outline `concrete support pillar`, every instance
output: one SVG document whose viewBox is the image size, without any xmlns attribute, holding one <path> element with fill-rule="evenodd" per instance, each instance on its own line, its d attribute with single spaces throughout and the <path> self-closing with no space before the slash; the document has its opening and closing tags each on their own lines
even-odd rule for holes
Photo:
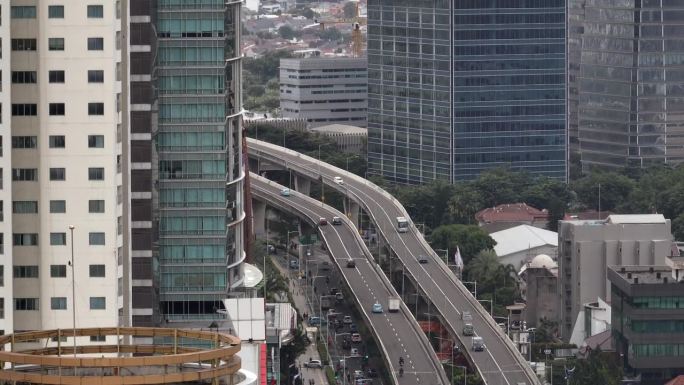
<svg viewBox="0 0 684 385">
<path fill-rule="evenodd" d="M 295 190 L 303 194 L 308 196 L 310 193 L 311 181 L 307 178 L 300 176 L 295 176 L 295 182 L 294 184 Z"/>
<path fill-rule="evenodd" d="M 343 199 L 344 205 L 344 209 L 345 213 L 355 226 L 356 226 L 357 230 L 360 228 L 360 218 L 361 216 L 360 205 L 354 201 L 348 198 Z"/>
<path fill-rule="evenodd" d="M 253 230 L 256 237 L 264 238 L 266 234 L 265 233 L 266 208 L 266 204 L 257 200 L 253 200 L 252 208 L 253 212 Z"/>
</svg>

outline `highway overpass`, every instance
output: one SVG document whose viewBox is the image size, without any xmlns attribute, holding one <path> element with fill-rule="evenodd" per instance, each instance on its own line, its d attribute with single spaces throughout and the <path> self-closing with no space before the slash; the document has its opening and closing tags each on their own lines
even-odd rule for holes
<svg viewBox="0 0 684 385">
<path fill-rule="evenodd" d="M 316 227 L 320 217 L 330 219 L 334 216 L 338 216 L 344 220 L 341 226 L 332 225 L 318 226 L 318 230 L 327 246 L 332 259 L 335 262 L 359 306 L 360 312 L 374 335 L 382 352 L 395 384 L 402 385 L 448 385 L 449 381 L 437 356 L 424 333 L 410 312 L 403 303 L 400 311 L 395 313 L 387 312 L 388 299 L 392 296 L 398 296 L 391 284 L 374 261 L 353 224 L 340 212 L 311 198 L 293 191 L 287 197 L 281 195 L 281 186 L 251 172 L 251 186 L 253 198 L 273 207 L 300 217 Z M 375 302 L 382 304 L 385 310 L 382 314 L 371 314 L 371 308 Z M 404 357 L 404 375 L 399 377 L 399 357 Z M 356 268 L 347 268 L 346 263 L 350 258 L 356 261 Z"/>
<path fill-rule="evenodd" d="M 412 222 L 407 233 L 399 233 L 396 228 L 396 218 L 400 216 L 409 217 L 403 206 L 393 197 L 381 188 L 365 179 L 313 158 L 279 146 L 248 138 L 249 156 L 290 170 L 300 177 L 323 181 L 326 185 L 335 189 L 360 205 L 370 217 L 378 231 L 405 267 L 406 274 L 410 277 L 420 292 L 429 298 L 439 314 L 442 322 L 452 335 L 458 337 L 465 348 L 470 346 L 470 340 L 461 336 L 462 326 L 461 315 L 463 311 L 468 311 L 472 314 L 475 333 L 483 338 L 486 348 L 483 352 L 469 352 L 471 359 L 487 385 L 540 385 L 540 382 L 524 358 L 481 305 L 453 274 L 427 243 Z M 431 257 L 428 264 L 419 264 L 415 257 L 422 254 Z M 341 185 L 333 182 L 336 176 L 342 177 L 345 182 Z"/>
</svg>

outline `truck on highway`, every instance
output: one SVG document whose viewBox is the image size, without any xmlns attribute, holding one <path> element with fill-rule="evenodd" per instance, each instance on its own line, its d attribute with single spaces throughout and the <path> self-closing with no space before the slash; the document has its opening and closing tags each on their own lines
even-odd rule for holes
<svg viewBox="0 0 684 385">
<path fill-rule="evenodd" d="M 327 296 L 322 296 L 324 297 L 320 298 L 320 305 L 321 309 L 326 310 L 328 310 L 331 306 L 331 302 L 329 297 Z"/>
<path fill-rule="evenodd" d="M 482 337 L 476 336 L 477 337 L 472 337 L 472 350 L 475 351 L 483 351 L 485 347 L 484 342 Z"/>
<path fill-rule="evenodd" d="M 397 218 L 397 229 L 399 233 L 404 233 L 408 231 L 409 224 L 407 219 L 405 217 L 401 216 Z"/>
<path fill-rule="evenodd" d="M 401 302 L 400 298 L 398 297 L 390 297 L 388 302 L 388 311 L 391 312 L 397 312 L 400 310 Z"/>
</svg>

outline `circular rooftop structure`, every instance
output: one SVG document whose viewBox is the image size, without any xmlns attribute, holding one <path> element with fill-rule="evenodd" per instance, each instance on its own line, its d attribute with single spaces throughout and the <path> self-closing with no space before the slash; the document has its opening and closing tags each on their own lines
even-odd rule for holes
<svg viewBox="0 0 684 385">
<path fill-rule="evenodd" d="M 556 262 L 549 256 L 545 254 L 539 254 L 532 259 L 529 264 L 528 268 L 544 268 L 549 269 L 556 268 L 557 266 Z"/>
<path fill-rule="evenodd" d="M 241 368 L 240 358 L 236 355 L 240 349 L 239 337 L 216 332 L 166 328 L 150 328 L 132 327 L 128 328 L 97 328 L 75 329 L 76 337 L 98 337 L 115 336 L 118 343 L 95 345 L 74 345 L 68 342 L 62 342 L 65 338 L 74 336 L 74 329 L 61 329 L 18 333 L 0 336 L 0 360 L 5 366 L 0 372 L 0 381 L 25 384 L 106 384 L 110 385 L 161 384 L 173 384 L 182 385 L 207 384 L 218 385 L 235 383 L 231 379 Z M 126 343 L 134 338 L 140 338 L 153 343 Z"/>
</svg>

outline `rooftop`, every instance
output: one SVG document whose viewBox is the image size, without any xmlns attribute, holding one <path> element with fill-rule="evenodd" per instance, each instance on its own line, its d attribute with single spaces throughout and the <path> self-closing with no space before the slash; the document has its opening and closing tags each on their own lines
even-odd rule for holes
<svg viewBox="0 0 684 385">
<path fill-rule="evenodd" d="M 672 271 L 670 267 L 666 266 L 609 266 L 609 270 L 621 278 L 625 282 L 629 284 L 653 284 L 672 283 L 677 281 L 672 279 Z"/>
<path fill-rule="evenodd" d="M 504 222 L 527 221 L 532 222 L 536 220 L 548 220 L 549 214 L 547 210 L 540 210 L 524 203 L 514 203 L 512 204 L 503 204 L 490 208 L 484 209 L 475 214 L 475 217 L 478 222 L 485 223 Z"/>
<path fill-rule="evenodd" d="M 329 125 L 321 126 L 319 127 L 311 128 L 311 131 L 322 133 L 337 133 L 348 134 L 367 135 L 367 129 L 365 128 L 350 125 L 338 124 L 331 124 Z"/>
<path fill-rule="evenodd" d="M 679 375 L 665 384 L 666 385 L 684 385 L 684 375 Z"/>
<path fill-rule="evenodd" d="M 489 234 L 497 242 L 493 249 L 499 257 L 531 249 L 542 246 L 548 245 L 557 247 L 558 243 L 558 233 L 528 225 L 520 225 L 515 227 Z"/>
<path fill-rule="evenodd" d="M 636 214 L 620 215 L 614 214 L 609 216 L 606 220 L 607 223 L 620 224 L 659 224 L 666 223 L 667 220 L 665 218 L 662 214 Z"/>
<path fill-rule="evenodd" d="M 595 210 L 587 210 L 582 212 L 570 213 L 566 213 L 563 220 L 604 220 L 608 218 L 608 216 L 612 215 L 612 212 L 608 211 L 603 211 L 599 212 Z"/>
</svg>

